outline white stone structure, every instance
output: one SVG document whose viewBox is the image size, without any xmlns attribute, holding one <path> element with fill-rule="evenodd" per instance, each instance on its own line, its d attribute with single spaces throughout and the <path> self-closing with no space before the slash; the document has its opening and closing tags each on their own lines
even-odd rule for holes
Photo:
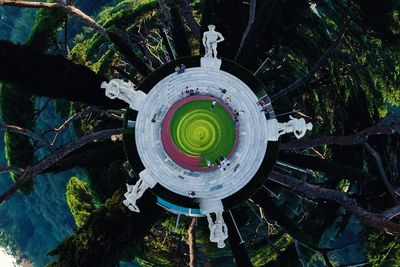
<svg viewBox="0 0 400 267">
<path fill-rule="evenodd" d="M 278 130 L 279 136 L 284 134 L 293 132 L 296 138 L 299 139 L 304 136 L 307 130 L 312 130 L 313 126 L 311 122 L 307 123 L 306 123 L 304 118 L 297 119 L 289 115 L 290 119 L 288 122 L 283 123 L 279 123 L 278 128 Z"/>
<path fill-rule="evenodd" d="M 312 130 L 313 126 L 311 122 L 307 123 L 306 122 L 304 118 L 302 118 L 298 119 L 291 116 L 289 116 L 290 120 L 286 122 L 282 123 L 279 122 L 275 119 L 268 120 L 266 125 L 267 129 L 268 136 L 268 140 L 273 141 L 277 141 L 281 135 L 288 133 L 293 133 L 297 139 L 301 138 L 306 134 L 307 130 Z"/>
<path fill-rule="evenodd" d="M 211 216 L 211 214 L 206 214 L 207 220 L 208 220 L 208 224 L 210 231 L 210 236 L 209 238 L 211 242 L 213 242 L 217 243 L 218 248 L 222 248 L 226 247 L 224 242 L 228 237 L 228 230 L 227 226 L 224 221 L 222 213 L 224 212 L 222 211 L 217 211 L 219 212 L 215 212 L 216 216 L 216 218 L 215 223 L 213 220 Z"/>
<path fill-rule="evenodd" d="M 271 106 L 268 121 L 263 110 L 260 111 L 259 100 L 249 87 L 242 81 L 236 77 L 220 69 L 222 60 L 217 59 L 217 43 L 224 41 L 222 34 L 215 31 L 215 26 L 209 24 L 209 31 L 204 33 L 202 42 L 206 50 L 205 56 L 201 58 L 201 67 L 188 68 L 180 74 L 172 73 L 157 83 L 147 95 L 141 91 L 134 90 L 134 85 L 118 79 L 102 83 L 101 87 L 106 89 L 106 95 L 112 99 L 118 98 L 128 103 L 130 108 L 138 111 L 136 122 L 130 121 L 130 127 L 135 127 L 135 139 L 138 153 L 145 169 L 139 174 L 140 178 L 135 185 L 127 185 L 127 192 L 123 202 L 131 211 L 140 212 L 136 202 L 148 188 L 152 188 L 158 183 L 172 192 L 187 197 L 189 192 L 194 192 L 190 196 L 195 198 L 200 204 L 200 213 L 207 217 L 210 230 L 210 241 L 217 243 L 219 248 L 223 248 L 228 237 L 227 227 L 222 216 L 224 208 L 221 200 L 237 192 L 250 182 L 260 167 L 266 153 L 268 141 L 277 141 L 282 134 L 293 132 L 297 138 L 303 137 L 307 130 L 312 130 L 312 123 L 306 123 L 304 119 L 296 119 L 291 116 L 289 122 L 279 123 L 276 119 Z M 229 95 L 229 103 L 223 99 L 231 110 L 240 111 L 238 127 L 239 131 L 238 142 L 234 152 L 229 158 L 231 165 L 222 172 L 218 169 L 202 172 L 185 169 L 173 161 L 166 152 L 161 141 L 161 124 L 169 109 L 178 101 L 182 99 L 184 90 L 193 89 L 197 94 L 216 97 L 221 97 L 221 87 L 226 91 L 222 95 Z M 214 212 L 217 220 L 211 219 Z"/>
<path fill-rule="evenodd" d="M 156 184 L 157 183 L 152 177 L 150 173 L 146 170 L 143 170 L 139 175 L 140 179 L 137 181 L 135 185 L 132 185 L 126 184 L 127 188 L 127 192 L 124 195 L 126 199 L 123 202 L 124 205 L 128 207 L 131 211 L 136 212 L 140 212 L 140 210 L 136 204 L 136 202 L 144 193 L 148 188 L 153 188 Z"/>
<path fill-rule="evenodd" d="M 143 105 L 145 101 L 146 94 L 144 92 L 135 90 L 134 85 L 130 82 L 126 82 L 120 79 L 114 79 L 109 82 L 103 82 L 100 87 L 106 90 L 106 96 L 112 99 L 118 98 L 128 103 L 131 109 L 136 110 L 140 110 Z"/>
<path fill-rule="evenodd" d="M 216 26 L 212 25 L 208 25 L 208 27 L 209 31 L 204 32 L 203 35 L 202 41 L 203 45 L 205 48 L 205 57 L 210 57 L 217 58 L 217 44 L 225 40 L 221 33 L 215 31 Z"/>
<path fill-rule="evenodd" d="M 154 86 L 147 96 L 144 105 L 137 115 L 135 127 L 135 136 L 138 153 L 145 168 L 151 172 L 154 177 L 162 186 L 175 193 L 186 197 L 188 193 L 194 191 L 196 199 L 206 199 L 210 202 L 218 201 L 237 192 L 253 178 L 264 158 L 268 143 L 266 127 L 267 121 L 264 113 L 260 111 L 257 98 L 248 86 L 238 78 L 222 70 L 207 68 L 203 67 L 188 68 L 181 74 L 172 73 Z M 165 151 L 161 139 L 161 123 L 168 110 L 178 101 L 182 99 L 182 92 L 187 86 L 194 90 L 198 87 L 200 95 L 212 95 L 217 97 L 221 95 L 220 87 L 226 89 L 232 100 L 229 105 L 232 110 L 244 110 L 245 112 L 239 116 L 239 128 L 238 144 L 234 153 L 229 159 L 231 166 L 222 173 L 217 169 L 205 172 L 201 172 L 185 169 L 173 161 Z M 157 119 L 155 123 L 150 123 L 155 113 Z M 236 170 L 233 166 L 240 165 Z"/>
</svg>

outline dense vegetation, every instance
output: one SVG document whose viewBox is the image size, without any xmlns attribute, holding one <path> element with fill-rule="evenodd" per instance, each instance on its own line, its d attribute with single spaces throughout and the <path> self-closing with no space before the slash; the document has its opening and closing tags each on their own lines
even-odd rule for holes
<svg viewBox="0 0 400 267">
<path fill-rule="evenodd" d="M 254 73 L 266 86 L 265 90 L 274 100 L 276 114 L 296 110 L 295 115 L 307 117 L 315 126 L 308 139 L 350 135 L 376 124 L 391 111 L 400 112 L 400 57 L 399 53 L 400 5 L 396 0 L 349 0 L 337 1 L 319 0 L 312 3 L 306 0 L 257 0 L 254 21 L 247 35 L 242 36 L 247 26 L 251 1 L 214 0 L 190 1 L 193 16 L 203 31 L 209 23 L 215 24 L 226 40 L 218 46 L 219 56 L 235 61 Z M 42 134 L 57 127 L 70 116 L 91 104 L 106 109 L 125 108 L 124 104 L 104 97 L 99 85 L 104 79 L 121 78 L 140 84 L 147 75 L 173 58 L 202 53 L 201 43 L 180 1 L 166 1 L 170 16 L 159 6 L 162 1 L 148 0 L 74 1 L 74 5 L 93 17 L 105 30 L 107 36 L 83 25 L 76 17 L 66 15 L 62 10 L 42 9 L 36 11 L 14 7 L 0 7 L 0 47 L 0 107 L 3 123 L 22 127 Z M 188 263 L 189 219 L 185 218 L 175 227 L 175 218 L 157 207 L 155 197 L 148 193 L 139 202 L 142 212 L 138 214 L 129 212 L 121 203 L 126 182 L 137 178 L 135 172 L 143 167 L 139 161 L 131 174 L 122 166 L 126 159 L 121 144 L 108 141 L 90 144 L 65 157 L 21 189 L 27 196 L 17 196 L 0 207 L 0 245 L 41 267 L 52 260 L 49 266 L 116 266 L 122 262 L 134 262 L 143 266 L 184 266 Z M 307 198 L 267 179 L 266 187 L 252 196 L 251 200 L 233 209 L 238 226 L 246 243 L 238 245 L 238 237 L 231 231 L 230 247 L 219 251 L 209 242 L 206 222 L 199 218 L 196 229 L 197 265 L 202 266 L 235 266 L 232 255 L 237 262 L 250 262 L 255 266 L 346 266 L 359 263 L 375 266 L 400 266 L 398 237 L 368 228 L 347 210 L 334 202 Z M 293 141 L 286 136 L 281 142 L 278 170 L 313 184 L 346 193 L 368 211 L 381 213 L 399 203 L 399 198 L 391 194 L 374 157 L 364 142 L 353 145 L 323 145 L 312 148 L 292 149 L 284 145 Z M 12 167 L 26 168 L 37 162 L 50 152 L 25 136 L 6 132 L 4 140 L 5 157 L 0 160 Z M 394 188 L 400 187 L 399 170 L 400 139 L 399 134 L 365 137 L 367 144 L 379 154 L 389 183 Z M 61 136 L 56 145 L 66 144 L 70 139 L 104 129 L 121 127 L 121 121 L 112 119 L 106 112 L 94 112 L 78 118 Z M 335 40 L 339 40 L 337 48 L 327 55 L 328 59 L 290 95 L 274 98 L 275 94 L 310 71 Z M 11 184 L 6 176 L 0 184 L 3 189 Z M 47 238 L 45 233 L 49 224 L 52 230 Z M 67 202 L 71 213 L 66 216 Z M 51 133 L 43 135 L 51 141 Z M 12 176 L 15 181 L 19 176 L 13 172 Z"/>
</svg>

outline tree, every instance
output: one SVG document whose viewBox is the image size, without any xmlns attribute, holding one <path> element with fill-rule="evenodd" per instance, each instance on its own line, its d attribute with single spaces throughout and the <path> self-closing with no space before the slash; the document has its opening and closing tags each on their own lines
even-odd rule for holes
<svg viewBox="0 0 400 267">
<path fill-rule="evenodd" d="M 115 108 L 125 106 L 122 102 L 116 101 L 112 101 L 104 96 L 104 91 L 100 87 L 101 83 L 107 79 L 97 75 L 87 68 L 83 66 L 79 65 L 59 56 L 52 56 L 46 55 L 32 51 L 28 47 L 9 43 L 10 42 L 0 41 L 0 80 L 15 85 L 15 89 L 13 89 L 29 95 L 45 96 L 53 98 L 63 98 L 72 101 L 84 102 L 84 103 Z M 24 76 L 24 80 L 19 78 Z M 46 74 L 44 79 L 43 73 Z"/>
<path fill-rule="evenodd" d="M 67 189 L 66 193 L 67 203 L 75 220 L 75 222 L 78 228 L 82 227 L 88 220 L 91 214 L 95 208 L 91 194 L 84 182 L 76 177 L 71 177 L 67 185 Z"/>
<path fill-rule="evenodd" d="M 389 236 L 378 232 L 373 231 L 369 234 L 368 241 L 368 259 L 370 264 L 374 267 L 383 266 L 381 267 L 391 266 L 395 267 L 400 266 L 400 259 L 399 248 L 398 237 Z"/>
<path fill-rule="evenodd" d="M 140 256 L 142 248 L 140 244 L 143 242 L 143 238 L 148 234 L 151 227 L 159 218 L 160 214 L 159 208 L 156 204 L 155 197 L 148 193 L 139 200 L 139 204 L 141 208 L 141 213 L 134 213 L 130 211 L 122 204 L 123 196 L 123 191 L 117 191 L 112 197 L 105 202 L 104 206 L 92 212 L 84 225 L 50 252 L 49 255 L 58 257 L 50 266 L 114 266 L 118 265 L 120 259 L 131 260 L 136 256 Z"/>
<path fill-rule="evenodd" d="M 262 240 L 259 245 L 269 247 L 259 252 L 274 258 L 269 264 L 296 265 L 296 254 L 303 265 L 312 264 L 316 253 L 328 267 L 337 263 L 328 258 L 333 248 L 318 247 L 326 233 L 332 242 L 339 239 L 327 229 L 338 228 L 337 235 L 343 233 L 351 218 L 355 217 L 365 225 L 380 231 L 369 234 L 369 261 L 376 266 L 394 265 L 397 260 L 396 239 L 385 232 L 399 234 L 398 213 L 398 175 L 396 171 L 399 161 L 398 116 L 386 115 L 388 103 L 397 105 L 399 66 L 396 39 L 398 32 L 398 11 L 390 1 L 316 1 L 317 8 L 311 9 L 308 1 L 284 1 L 264 0 L 244 2 L 207 0 L 189 5 L 189 1 L 121 1 L 103 10 L 95 19 L 88 16 L 74 6 L 52 3 L 3 0 L 2 4 L 42 8 L 41 26 L 35 27 L 32 35 L 41 40 L 34 52 L 29 47 L 0 42 L 0 79 L 8 91 L 4 98 L 19 94 L 21 101 L 15 104 L 9 99 L 1 104 L 4 116 L 10 118 L 0 129 L 17 136 L 25 146 L 46 147 L 49 155 L 36 161 L 28 150 L 9 146 L 15 157 L 9 167 L 1 166 L 0 170 L 13 172 L 18 181 L 0 200 L 6 200 L 38 173 L 59 171 L 75 166 L 88 167 L 90 188 L 103 206 L 93 211 L 73 200 L 88 197 L 87 188 L 71 178 L 71 203 L 81 227 L 51 253 L 57 257 L 52 266 L 117 265 L 120 260 L 129 260 L 136 256 L 150 263 L 178 265 L 187 261 L 185 238 L 166 229 L 173 228 L 174 220 L 157 224 L 154 196 L 145 195 L 140 205 L 150 205 L 151 214 L 130 214 L 121 203 L 126 176 L 119 168 L 125 158 L 120 144 L 91 141 L 121 133 L 120 125 L 111 123 L 103 108 L 125 108 L 125 103 L 107 100 L 98 85 L 109 78 L 123 77 L 139 84 L 152 69 L 163 64 L 175 48 L 180 57 L 197 51 L 189 45 L 190 31 L 196 39 L 201 35 L 193 15 L 202 11 L 202 28 L 214 23 L 227 39 L 218 47 L 223 57 L 233 58 L 253 71 L 264 63 L 256 74 L 265 84 L 264 90 L 272 97 L 278 118 L 290 108 L 299 110 L 295 116 L 304 116 L 313 121 L 314 129 L 309 139 L 291 141 L 286 137 L 282 138 L 280 160 L 293 166 L 312 170 L 305 174 L 279 165 L 261 190 L 250 197 L 265 210 L 266 225 L 279 228 L 280 238 Z M 31 125 L 33 111 L 24 119 L 9 113 L 16 106 L 27 110 L 33 106 L 29 99 L 33 94 L 79 102 L 72 105 L 72 111 L 82 110 L 86 115 L 78 116 L 47 133 L 38 133 Z M 57 39 L 54 34 L 68 14 L 77 17 L 91 28 L 77 37 L 68 59 L 47 55 L 49 45 Z M 238 263 L 249 266 L 248 249 L 241 245 L 228 215 L 231 249 Z M 194 219 L 189 228 L 188 240 L 191 264 L 197 259 L 202 260 L 202 239 L 196 238 Z M 54 144 L 58 134 L 73 123 L 83 136 L 61 147 Z M 54 24 L 43 25 L 46 17 L 55 13 Z M 97 111 L 85 113 L 86 108 L 85 104 L 96 105 Z M 159 9 L 165 16 L 165 24 L 159 23 Z M 144 167 L 137 156 L 136 172 Z M 248 223 L 252 219 L 246 214 L 242 219 Z M 172 34 L 172 40 L 168 39 L 168 29 Z M 350 264 L 338 262 L 341 267 Z M 102 167 L 92 168 L 101 162 Z M 144 250 L 137 244 L 144 244 Z"/>
</svg>

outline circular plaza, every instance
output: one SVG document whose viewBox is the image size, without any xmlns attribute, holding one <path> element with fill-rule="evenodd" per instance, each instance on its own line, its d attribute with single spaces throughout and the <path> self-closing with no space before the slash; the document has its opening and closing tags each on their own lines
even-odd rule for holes
<svg viewBox="0 0 400 267">
<path fill-rule="evenodd" d="M 275 158 L 268 155 L 267 147 L 275 142 L 268 142 L 267 118 L 274 118 L 272 107 L 267 112 L 260 107 L 259 98 L 253 91 L 257 89 L 251 82 L 253 77 L 245 72 L 246 77 L 238 77 L 224 69 L 224 63 L 221 68 L 212 68 L 196 65 L 195 58 L 200 64 L 200 57 L 191 57 L 190 62 L 186 61 L 187 67 L 183 73 L 172 71 L 173 64 L 165 66 L 158 71 L 166 71 L 168 75 L 154 77 L 150 76 L 138 89 L 148 93 L 136 117 L 134 135 L 137 152 L 143 165 L 158 184 L 151 190 L 157 195 L 181 206 L 198 207 L 203 202 L 221 201 L 226 206 L 224 200 L 239 194 L 244 190 L 248 192 L 244 196 L 259 189 L 266 177 L 258 177 L 259 183 L 251 183 L 263 163 L 270 162 L 271 166 L 263 169 L 271 169 Z M 226 61 L 226 66 L 244 72 L 232 63 Z M 238 198 L 233 203 L 241 202 Z M 271 160 L 264 158 L 270 156 Z M 190 66 L 193 61 L 195 66 Z"/>
</svg>

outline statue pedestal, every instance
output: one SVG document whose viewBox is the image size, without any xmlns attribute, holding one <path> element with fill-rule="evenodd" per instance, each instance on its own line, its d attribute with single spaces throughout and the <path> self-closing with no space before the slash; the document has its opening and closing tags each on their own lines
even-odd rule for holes
<svg viewBox="0 0 400 267">
<path fill-rule="evenodd" d="M 157 181 L 155 180 L 147 169 L 146 169 L 139 173 L 140 180 L 141 179 L 142 179 L 144 183 L 147 187 L 152 188 L 157 184 Z"/>
<path fill-rule="evenodd" d="M 267 122 L 266 126 L 267 126 L 266 132 L 267 136 L 266 137 L 267 141 L 278 141 L 279 137 L 278 130 L 278 121 L 275 119 L 274 119 L 267 120 Z"/>
<path fill-rule="evenodd" d="M 202 57 L 201 60 L 201 66 L 202 68 L 215 69 L 220 69 L 222 61 L 220 59 L 209 57 Z"/>
<path fill-rule="evenodd" d="M 212 212 L 215 212 L 224 211 L 224 208 L 221 200 L 217 200 L 209 201 L 206 199 L 201 199 L 199 204 L 200 208 L 200 213 L 204 215 L 209 214 Z"/>
</svg>

